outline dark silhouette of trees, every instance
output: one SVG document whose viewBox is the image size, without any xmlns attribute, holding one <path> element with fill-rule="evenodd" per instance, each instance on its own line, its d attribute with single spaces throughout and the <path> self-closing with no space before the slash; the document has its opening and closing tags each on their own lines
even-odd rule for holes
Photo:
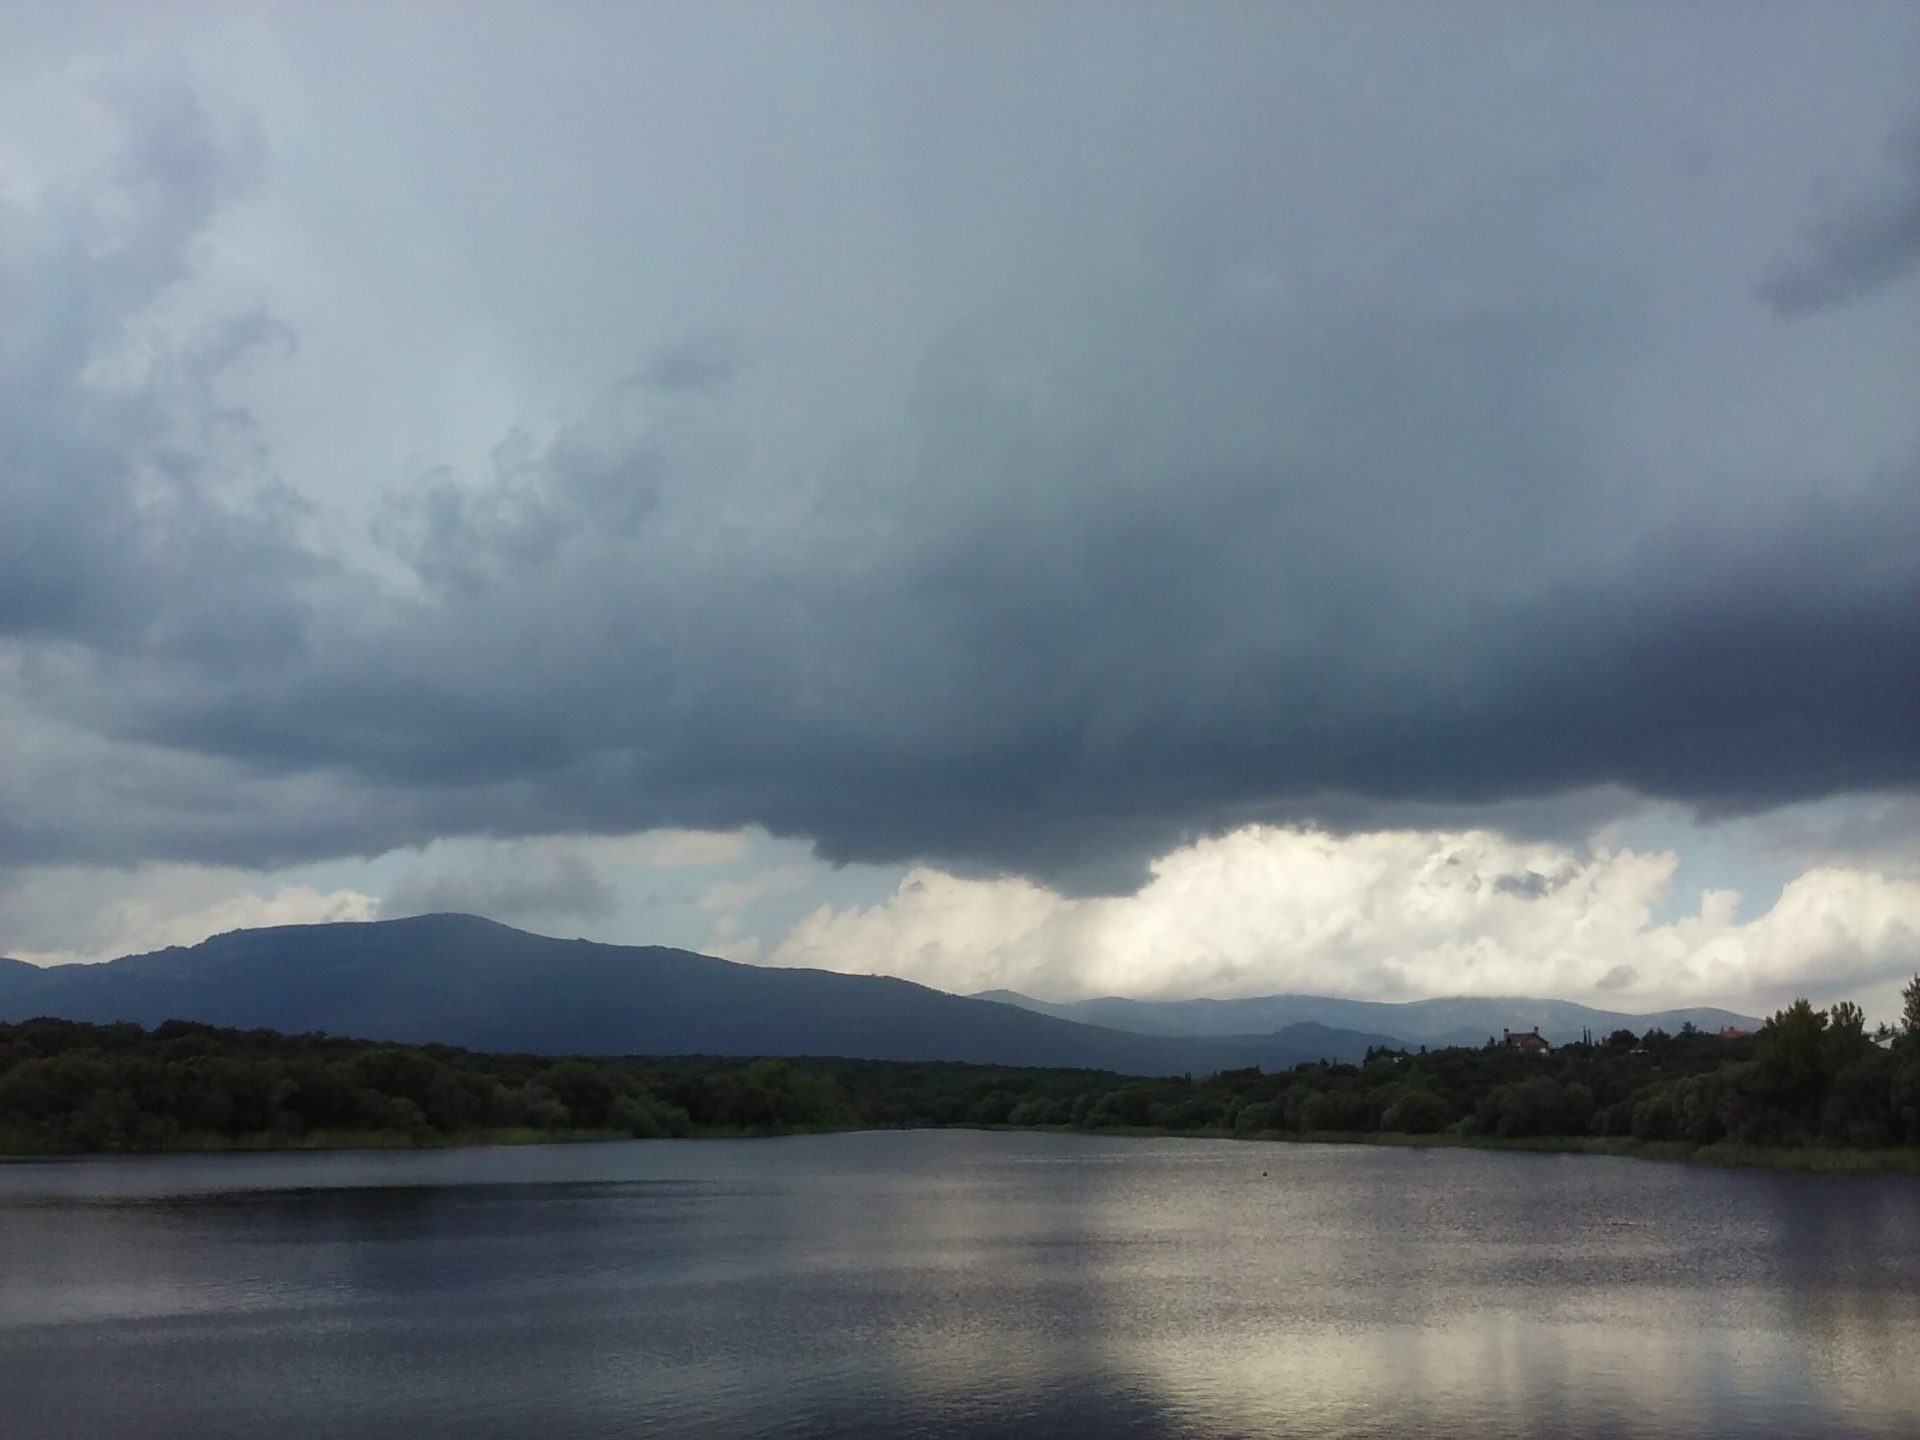
<svg viewBox="0 0 1920 1440">
<path fill-rule="evenodd" d="M 443 1143 L 467 1139 L 770 1133 L 859 1126 L 952 1125 L 1062 1126 L 1245 1136 L 1386 1133 L 1523 1141 L 1598 1136 L 1699 1145 L 1871 1147 L 1920 1144 L 1920 983 L 1917 976 L 1890 1044 L 1869 1038 L 1860 1008 L 1844 1001 L 1824 1011 L 1801 999 L 1779 1011 L 1754 1037 L 1623 1032 L 1543 1056 L 1475 1046 L 1410 1053 L 1376 1047 L 1362 1065 L 1313 1063 L 1274 1073 L 1248 1068 L 1201 1078 L 1139 1079 L 1093 1071 L 824 1059 L 673 1057 L 592 1058 L 494 1054 L 168 1022 L 153 1029 L 41 1019 L 0 1026 L 0 1153 L 154 1149 L 221 1144 Z"/>
</svg>

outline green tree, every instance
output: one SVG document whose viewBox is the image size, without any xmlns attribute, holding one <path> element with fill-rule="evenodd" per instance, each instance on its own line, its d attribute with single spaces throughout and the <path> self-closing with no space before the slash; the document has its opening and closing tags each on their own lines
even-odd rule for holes
<svg viewBox="0 0 1920 1440">
<path fill-rule="evenodd" d="M 362 1098 L 369 1094 L 342 1069 L 318 1061 L 298 1062 L 289 1072 L 294 1087 L 286 1101 L 286 1108 L 305 1127 L 311 1129 L 342 1128 L 368 1122 L 371 1113 Z"/>
<path fill-rule="evenodd" d="M 1759 1035 L 1759 1056 L 1765 1077 L 1790 1101 L 1810 1101 L 1824 1088 L 1828 1058 L 1827 1033 L 1829 1018 L 1827 1012 L 1814 1009 L 1808 1000 L 1800 997 L 1766 1021 Z"/>
<path fill-rule="evenodd" d="M 1332 1132 L 1358 1132 L 1370 1128 L 1370 1109 L 1363 1095 L 1352 1090 L 1340 1089 L 1314 1094 L 1303 1103 L 1299 1112 L 1301 1130 Z"/>
<path fill-rule="evenodd" d="M 1841 1001 L 1830 1007 L 1827 1013 L 1829 1034 L 1843 1041 L 1852 1049 L 1858 1049 L 1865 1036 L 1865 1018 L 1861 1007 L 1850 1001 Z"/>
<path fill-rule="evenodd" d="M 970 1106 L 967 1113 L 967 1123 L 975 1125 L 990 1125 L 1006 1123 L 1017 1102 L 1017 1097 L 1004 1089 L 995 1089 Z"/>
<path fill-rule="evenodd" d="M 1920 1145 L 1920 1056 L 1906 1058 L 1892 1074 L 1890 1086 L 1890 1120 L 1898 1137 L 1910 1144 Z"/>
<path fill-rule="evenodd" d="M 609 1120 L 612 1126 L 625 1131 L 637 1139 L 669 1138 L 688 1134 L 691 1128 L 689 1117 L 684 1110 L 666 1103 L 650 1095 L 620 1095 L 609 1106 Z"/>
<path fill-rule="evenodd" d="M 1775 1143 L 1800 1144 L 1850 1128 L 1844 1105 L 1829 1105 L 1834 1076 L 1869 1046 L 1854 1027 L 1858 1011 L 1851 1007 L 1840 1010 L 1842 1028 L 1836 1035 L 1829 1011 L 1817 1010 L 1800 998 L 1765 1022 L 1753 1048 L 1758 1065 L 1751 1093 L 1759 1108 L 1748 1114 L 1742 1128 L 1746 1135 Z"/>
<path fill-rule="evenodd" d="M 567 1060 L 548 1068 L 542 1078 L 544 1084 L 568 1110 L 573 1125 L 585 1128 L 598 1128 L 608 1124 L 612 1105 L 625 1091 L 624 1077 L 611 1066 L 582 1060 Z M 428 1115 L 435 1113 L 429 1105 Z"/>
<path fill-rule="evenodd" d="M 1857 1054 L 1837 1067 L 1819 1110 L 1820 1137 L 1824 1143 L 1874 1149 L 1894 1142 L 1905 1130 L 1903 1119 L 1894 1112 L 1893 1095 L 1896 1071 L 1894 1057 L 1866 1043 Z"/>
<path fill-rule="evenodd" d="M 1725 1137 L 1727 1129 L 1724 1117 L 1723 1088 L 1717 1072 L 1686 1077 L 1675 1083 L 1671 1092 L 1680 1137 L 1696 1144 L 1710 1144 Z"/>
<path fill-rule="evenodd" d="M 1250 1103 L 1242 1106 L 1234 1117 L 1233 1126 L 1236 1134 L 1247 1135 L 1280 1128 L 1284 1121 L 1283 1107 L 1279 1103 L 1270 1101 Z"/>
<path fill-rule="evenodd" d="M 507 1094 L 503 1108 L 507 1122 L 538 1130 L 566 1129 L 572 1118 L 567 1106 L 545 1085 L 528 1081 Z"/>
<path fill-rule="evenodd" d="M 1863 1058 L 1872 1050 L 1872 1043 L 1867 1037 L 1864 1013 L 1858 1005 L 1848 1001 L 1840 1001 L 1827 1010 L 1828 1025 L 1826 1035 L 1826 1076 L 1831 1077 L 1850 1064 Z"/>
<path fill-rule="evenodd" d="M 1432 1134 L 1438 1132 L 1454 1121 L 1453 1107 L 1442 1097 L 1429 1091 L 1414 1090 L 1401 1095 L 1383 1113 L 1380 1124 L 1383 1131 L 1411 1134 Z"/>
<path fill-rule="evenodd" d="M 1029 1126 L 1053 1123 L 1048 1117 L 1055 1102 L 1051 1102 L 1039 1097 L 1030 1097 L 1015 1105 L 1007 1115 L 1007 1123 L 1016 1126 Z"/>
<path fill-rule="evenodd" d="M 1663 1087 L 1647 1094 L 1632 1107 L 1631 1134 L 1636 1139 L 1644 1141 L 1667 1141 L 1679 1138 L 1681 1121 L 1672 1091 Z"/>
</svg>

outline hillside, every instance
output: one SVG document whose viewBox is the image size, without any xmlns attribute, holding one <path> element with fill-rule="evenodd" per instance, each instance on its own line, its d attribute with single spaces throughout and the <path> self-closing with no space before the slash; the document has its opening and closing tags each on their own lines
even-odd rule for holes
<svg viewBox="0 0 1920 1440">
<path fill-rule="evenodd" d="M 540 937 L 470 915 L 432 915 L 406 919 L 242 930 L 206 941 L 97 964 L 39 968 L 14 962 L 0 965 L 0 1020 L 46 1015 L 90 1022 L 190 1020 L 224 1026 L 352 1035 L 413 1043 L 436 1042 L 492 1051 L 590 1055 L 667 1054 L 826 1056 L 1102 1069 L 1130 1075 L 1202 1074 L 1254 1065 L 1281 1070 L 1306 1059 L 1357 1059 L 1386 1036 L 1346 1033 L 1319 1025 L 1231 1039 L 1151 1036 L 1081 1023 L 987 1000 L 959 997 L 894 978 L 744 965 L 676 949 L 618 946 Z"/>
<path fill-rule="evenodd" d="M 1702 1007 L 1636 1014 L 1603 1010 L 1565 1001 L 1522 997 L 1451 997 L 1408 1002 L 1370 1002 L 1309 995 L 1275 995 L 1226 1000 L 1141 1001 L 1112 996 L 1069 1003 L 1044 1002 L 1007 990 L 993 990 L 974 997 L 1020 1006 L 1041 1014 L 1136 1033 L 1224 1039 L 1306 1024 L 1400 1036 L 1413 1043 L 1435 1047 L 1480 1044 L 1505 1029 L 1520 1031 L 1536 1028 L 1555 1045 L 1577 1041 L 1586 1029 L 1599 1038 L 1624 1028 L 1639 1035 L 1654 1027 L 1675 1034 L 1687 1023 L 1715 1033 L 1724 1028 L 1758 1029 L 1759 1019 L 1722 1009 Z"/>
</svg>

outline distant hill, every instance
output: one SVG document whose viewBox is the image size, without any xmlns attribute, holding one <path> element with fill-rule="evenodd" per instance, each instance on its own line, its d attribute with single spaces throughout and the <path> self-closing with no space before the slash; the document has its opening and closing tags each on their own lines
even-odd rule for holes
<svg viewBox="0 0 1920 1440">
<path fill-rule="evenodd" d="M 676 1054 L 821 1056 L 1100 1069 L 1135 1075 L 1204 1074 L 1227 1068 L 1286 1068 L 1307 1059 L 1358 1060 L 1370 1045 L 1395 1041 L 1314 1022 L 1231 1038 L 1152 1035 L 1082 1023 L 984 999 L 959 997 L 894 978 L 744 965 L 676 949 L 616 946 L 537 936 L 470 915 L 433 915 L 405 919 L 241 930 L 205 941 L 94 965 L 42 967 L 0 960 L 0 1020 L 47 1015 L 96 1022 L 190 1019 L 220 1025 L 550 1054 Z"/>
<path fill-rule="evenodd" d="M 1578 1040 L 1584 1028 L 1600 1037 L 1623 1028 L 1639 1034 L 1656 1027 L 1673 1034 L 1689 1021 L 1697 1028 L 1716 1031 L 1726 1027 L 1757 1029 L 1761 1020 L 1710 1006 L 1637 1014 L 1606 1011 L 1564 1001 L 1521 997 L 1455 997 L 1406 1002 L 1372 1002 L 1306 995 L 1277 995 L 1228 1000 L 1137 1001 L 1112 996 L 1071 1003 L 1043 1002 L 1009 990 L 991 990 L 977 996 L 1060 1018 L 1138 1033 L 1219 1039 L 1272 1031 L 1304 1023 L 1394 1035 L 1432 1047 L 1481 1044 L 1504 1029 L 1520 1031 L 1536 1028 L 1555 1044 Z"/>
</svg>

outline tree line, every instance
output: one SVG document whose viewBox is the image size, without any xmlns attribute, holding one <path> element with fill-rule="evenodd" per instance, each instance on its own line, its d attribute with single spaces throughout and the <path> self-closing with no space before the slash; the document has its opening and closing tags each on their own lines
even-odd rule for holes
<svg viewBox="0 0 1920 1440">
<path fill-rule="evenodd" d="M 944 1063 L 694 1057 L 560 1058 L 227 1029 L 177 1019 L 151 1029 L 44 1018 L 0 1026 L 0 1153 L 49 1153 L 249 1144 L 428 1144 L 513 1139 L 767 1134 L 882 1126 L 1013 1126 L 1259 1136 L 1401 1134 L 1509 1141 L 1612 1137 L 1647 1142 L 1854 1149 L 1920 1146 L 1920 976 L 1905 989 L 1902 1025 L 1870 1036 L 1858 1007 L 1844 1002 L 1821 1011 L 1802 999 L 1773 1015 L 1754 1036 L 1622 1031 L 1534 1056 L 1500 1047 L 1370 1051 L 1363 1064 L 1310 1063 L 1272 1074 L 1253 1069 L 1149 1080 L 1085 1070 L 1023 1069 Z"/>
</svg>

